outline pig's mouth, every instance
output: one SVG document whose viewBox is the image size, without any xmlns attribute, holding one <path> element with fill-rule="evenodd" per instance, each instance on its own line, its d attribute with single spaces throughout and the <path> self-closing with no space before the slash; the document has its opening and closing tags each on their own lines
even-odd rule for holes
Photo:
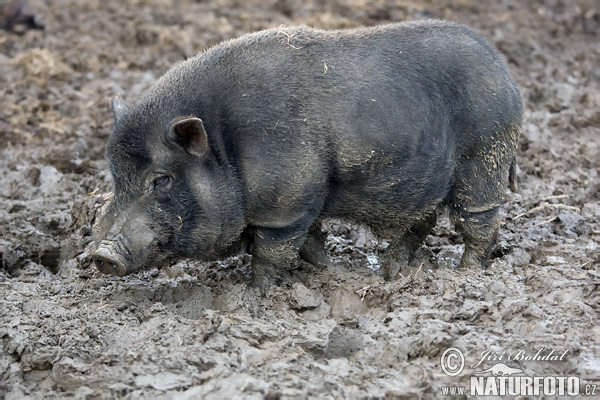
<svg viewBox="0 0 600 400">
<path fill-rule="evenodd" d="M 102 240 L 95 251 L 91 255 L 92 260 L 99 271 L 108 275 L 116 275 L 123 278 L 127 273 L 125 261 L 116 248 L 116 243 L 106 240 Z"/>
</svg>

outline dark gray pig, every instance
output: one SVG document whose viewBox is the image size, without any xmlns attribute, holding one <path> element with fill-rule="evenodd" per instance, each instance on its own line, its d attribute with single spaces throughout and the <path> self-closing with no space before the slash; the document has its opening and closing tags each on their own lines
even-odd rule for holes
<svg viewBox="0 0 600 400">
<path fill-rule="evenodd" d="M 423 21 L 349 30 L 325 31 L 302 27 L 270 29 L 225 42 L 173 67 L 134 104 L 128 105 L 118 96 L 114 100 L 115 129 L 108 142 L 106 156 L 114 181 L 114 197 L 96 226 L 97 250 L 91 255 L 100 271 L 120 276 L 182 256 L 210 261 L 237 252 L 250 242 L 252 250 L 253 285 L 261 287 L 281 283 L 298 255 L 317 266 L 327 264 L 320 224 L 324 218 L 338 218 L 365 224 L 381 237 L 393 239 L 387 254 L 388 276 L 395 276 L 399 266 L 406 263 L 435 223 L 436 207 L 448 204 L 453 222 L 464 237 L 465 248 L 460 267 L 485 267 L 499 228 L 498 212 L 508 185 L 515 186 L 515 153 L 522 120 L 522 96 L 501 57 L 479 34 L 467 27 L 447 22 Z"/>
</svg>

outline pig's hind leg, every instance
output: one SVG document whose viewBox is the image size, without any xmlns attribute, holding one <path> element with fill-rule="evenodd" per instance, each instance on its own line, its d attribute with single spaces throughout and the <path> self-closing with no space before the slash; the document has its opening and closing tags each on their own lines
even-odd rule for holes
<svg viewBox="0 0 600 400">
<path fill-rule="evenodd" d="M 460 268 L 487 268 L 490 255 L 496 242 L 498 232 L 500 225 L 498 214 L 500 206 L 497 205 L 489 210 L 470 212 L 463 209 L 451 210 L 450 216 L 457 229 L 463 236 L 465 243 L 465 249 L 460 264 Z"/>
<path fill-rule="evenodd" d="M 415 253 L 431 230 L 435 225 L 437 221 L 437 213 L 435 209 L 432 213 L 426 214 L 424 218 L 420 219 L 415 223 L 399 238 L 394 239 L 384 253 L 384 260 L 382 264 L 382 271 L 385 278 L 389 280 L 396 279 L 400 273 L 402 269 L 407 267 L 409 263 L 413 258 Z"/>
<path fill-rule="evenodd" d="M 451 191 L 449 204 L 450 208 L 450 218 L 464 238 L 465 248 L 460 264 L 460 268 L 487 268 L 489 258 L 495 244 L 500 225 L 499 210 L 504 200 L 507 186 L 510 167 L 514 154 L 509 147 L 500 142 L 496 142 L 481 150 L 470 158 L 462 161 L 457 167 L 453 186 Z"/>
</svg>

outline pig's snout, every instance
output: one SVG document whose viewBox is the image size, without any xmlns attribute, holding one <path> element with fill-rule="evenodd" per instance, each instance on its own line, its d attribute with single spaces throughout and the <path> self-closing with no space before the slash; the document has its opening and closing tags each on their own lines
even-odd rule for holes
<svg viewBox="0 0 600 400">
<path fill-rule="evenodd" d="M 127 273 L 127 269 L 123 261 L 116 250 L 115 245 L 111 242 L 104 240 L 100 242 L 98 247 L 90 256 L 98 270 L 103 273 L 109 275 L 116 275 L 123 278 Z"/>
</svg>

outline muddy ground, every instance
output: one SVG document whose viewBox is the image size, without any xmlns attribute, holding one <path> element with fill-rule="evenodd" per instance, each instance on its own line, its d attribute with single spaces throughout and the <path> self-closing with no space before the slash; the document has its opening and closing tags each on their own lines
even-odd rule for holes
<svg viewBox="0 0 600 400">
<path fill-rule="evenodd" d="M 600 384 L 600 226 L 599 161 L 600 127 L 600 6 L 595 0 L 481 1 L 288 0 L 120 1 L 32 0 L 29 5 L 46 27 L 44 31 L 32 31 L 20 36 L 0 31 L 0 339 L 0 398 L 239 398 L 440 397 L 444 385 L 468 385 L 471 373 L 495 365 L 492 359 L 474 367 L 486 350 L 507 356 L 518 351 L 563 354 L 562 360 L 502 360 L 530 376 L 577 376 L 583 384 Z M 520 191 L 503 208 L 502 229 L 492 265 L 486 270 L 456 270 L 463 244 L 445 216 L 427 239 L 410 268 L 394 283 L 379 277 L 377 253 L 387 242 L 377 241 L 364 229 L 335 221 L 328 223 L 328 247 L 337 266 L 321 272 L 307 266 L 297 272 L 299 282 L 270 290 L 262 297 L 247 287 L 250 255 L 207 264 L 186 259 L 164 270 L 150 269 L 122 279 L 100 275 L 87 261 L 94 194 L 111 190 L 102 153 L 113 123 L 108 100 L 118 92 L 131 102 L 172 64 L 220 41 L 263 28 L 302 23 L 321 28 L 342 28 L 429 17 L 458 21 L 476 27 L 502 51 L 522 89 L 527 109 L 518 154 Z M 440 366 L 441 353 L 451 346 L 463 351 L 466 369 L 456 377 L 446 376 Z"/>
</svg>

